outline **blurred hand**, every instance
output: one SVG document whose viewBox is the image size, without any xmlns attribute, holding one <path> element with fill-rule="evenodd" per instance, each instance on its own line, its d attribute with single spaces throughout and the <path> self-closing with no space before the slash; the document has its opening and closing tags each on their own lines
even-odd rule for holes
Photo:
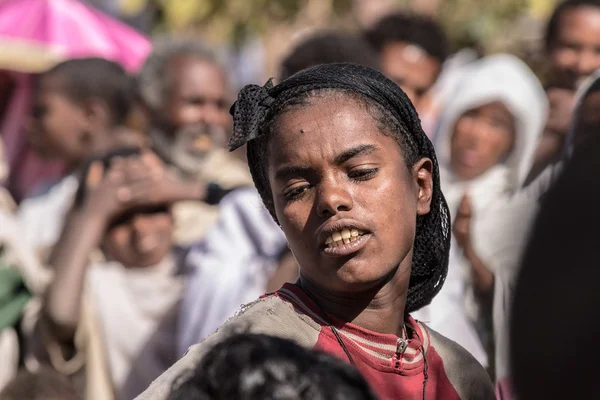
<svg viewBox="0 0 600 400">
<path fill-rule="evenodd" d="M 547 91 L 550 107 L 548 120 L 546 126 L 546 130 L 562 135 L 566 135 L 568 132 L 574 107 L 575 99 L 575 95 L 573 91 L 567 89 L 557 88 L 552 88 Z"/>
<path fill-rule="evenodd" d="M 464 250 L 471 248 L 471 238 L 470 236 L 472 211 L 471 202 L 469 196 L 465 193 L 460 203 L 453 227 L 453 233 L 456 241 L 459 247 Z"/>
<path fill-rule="evenodd" d="M 83 207 L 86 212 L 104 219 L 110 218 L 116 214 L 125 210 L 131 198 L 131 192 L 125 179 L 125 174 L 122 166 L 116 167 L 111 167 L 106 171 L 101 161 L 96 161 L 91 164 L 84 182 L 86 192 Z"/>
<path fill-rule="evenodd" d="M 145 152 L 140 156 L 117 161 L 118 166 L 122 161 L 125 166 L 126 175 L 131 193 L 131 202 L 137 205 L 154 204 L 170 204 L 181 201 L 194 200 L 199 201 L 203 200 L 206 194 L 206 185 L 198 180 L 190 181 L 182 179 L 174 170 L 170 170 L 153 152 Z"/>
<path fill-rule="evenodd" d="M 181 179 L 174 171 L 170 171 L 154 153 L 146 152 L 141 155 L 114 159 L 106 172 L 101 162 L 92 163 L 85 181 L 87 191 L 85 204 L 89 212 L 104 218 L 112 218 L 129 209 L 137 207 L 171 204 L 179 201 L 192 200 L 200 201 L 204 198 L 206 191 L 205 185 L 198 181 L 190 182 Z"/>
</svg>

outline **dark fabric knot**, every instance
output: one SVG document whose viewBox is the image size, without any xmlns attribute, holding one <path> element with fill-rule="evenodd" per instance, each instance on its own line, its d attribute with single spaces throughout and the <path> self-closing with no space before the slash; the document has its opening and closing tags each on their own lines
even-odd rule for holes
<svg viewBox="0 0 600 400">
<path fill-rule="evenodd" d="M 265 86 L 251 85 L 245 86 L 240 92 L 236 101 L 230 109 L 230 113 L 233 117 L 234 126 L 232 135 L 228 143 L 229 150 L 232 151 L 240 147 L 259 136 L 260 125 L 266 118 L 270 108 L 275 99 L 269 95 L 269 90 L 273 88 L 272 78 L 266 82 Z"/>
</svg>

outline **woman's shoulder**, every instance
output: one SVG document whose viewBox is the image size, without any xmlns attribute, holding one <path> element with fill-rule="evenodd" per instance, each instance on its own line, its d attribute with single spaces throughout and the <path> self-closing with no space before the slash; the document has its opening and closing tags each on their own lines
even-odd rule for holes
<svg viewBox="0 0 600 400">
<path fill-rule="evenodd" d="M 443 364 L 444 370 L 449 380 L 455 388 L 461 399 L 496 399 L 495 395 L 493 385 L 489 375 L 483 367 L 470 353 L 457 343 L 447 338 L 423 324 L 430 338 L 430 344 L 441 359 Z"/>
<path fill-rule="evenodd" d="M 190 347 L 184 356 L 167 371 L 153 382 L 148 389 L 136 399 L 141 400 L 166 400 L 174 382 L 187 371 L 196 367 L 208 351 L 216 344 L 235 334 L 246 333 L 260 333 L 289 339 L 305 347 L 312 348 L 316 343 L 319 332 L 316 326 L 305 320 L 303 315 L 299 314 L 291 303 L 285 301 L 275 294 L 268 294 L 251 303 L 245 305 L 219 329 L 200 343 Z"/>
</svg>

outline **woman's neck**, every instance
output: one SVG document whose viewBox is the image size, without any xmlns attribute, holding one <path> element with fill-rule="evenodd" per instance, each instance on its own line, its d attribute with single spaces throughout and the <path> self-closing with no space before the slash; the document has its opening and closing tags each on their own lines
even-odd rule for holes
<svg viewBox="0 0 600 400">
<path fill-rule="evenodd" d="M 408 291 L 408 283 L 410 275 L 410 266 L 407 270 L 401 266 L 395 270 L 391 277 L 386 279 L 382 284 L 372 289 L 360 292 L 334 293 L 321 288 L 312 281 L 301 274 L 299 283 L 302 288 L 324 312 L 337 318 L 354 324 L 371 331 L 387 334 L 393 334 L 401 337 L 404 323 L 406 299 Z"/>
</svg>

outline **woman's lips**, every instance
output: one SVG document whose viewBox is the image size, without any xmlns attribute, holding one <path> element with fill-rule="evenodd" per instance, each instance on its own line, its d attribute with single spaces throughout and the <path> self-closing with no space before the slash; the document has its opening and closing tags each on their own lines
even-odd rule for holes
<svg viewBox="0 0 600 400">
<path fill-rule="evenodd" d="M 350 255 L 359 251 L 364 247 L 372 235 L 369 233 L 365 233 L 355 237 L 356 239 L 352 241 L 342 241 L 336 245 L 326 244 L 322 251 L 325 255 L 336 257 L 341 257 Z"/>
</svg>

